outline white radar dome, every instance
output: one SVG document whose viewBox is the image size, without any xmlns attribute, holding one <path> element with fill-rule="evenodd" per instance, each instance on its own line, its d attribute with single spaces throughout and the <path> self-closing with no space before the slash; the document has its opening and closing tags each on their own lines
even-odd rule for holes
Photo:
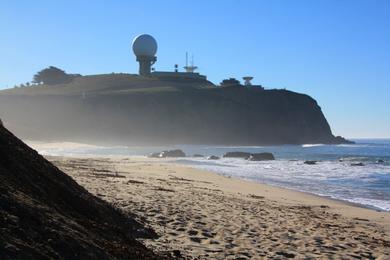
<svg viewBox="0 0 390 260">
<path fill-rule="evenodd" d="M 157 51 L 157 43 L 155 39 L 150 35 L 146 34 L 142 34 L 134 38 L 132 45 L 132 47 L 133 51 L 136 56 L 155 56 L 155 55 Z"/>
</svg>

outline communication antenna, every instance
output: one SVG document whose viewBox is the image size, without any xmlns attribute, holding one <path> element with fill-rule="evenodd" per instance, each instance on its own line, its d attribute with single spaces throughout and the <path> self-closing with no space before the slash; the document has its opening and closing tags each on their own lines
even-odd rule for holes
<svg viewBox="0 0 390 260">
<path fill-rule="evenodd" d="M 186 52 L 186 66 L 184 68 L 187 73 L 194 73 L 197 68 L 198 70 L 198 67 L 194 65 L 194 57 L 192 54 L 191 61 L 191 65 L 188 65 L 188 52 Z"/>
<path fill-rule="evenodd" d="M 254 78 L 251 76 L 247 76 L 243 77 L 243 78 L 245 82 L 244 83 L 245 87 L 246 85 L 247 87 L 252 85 L 251 80 Z"/>
</svg>

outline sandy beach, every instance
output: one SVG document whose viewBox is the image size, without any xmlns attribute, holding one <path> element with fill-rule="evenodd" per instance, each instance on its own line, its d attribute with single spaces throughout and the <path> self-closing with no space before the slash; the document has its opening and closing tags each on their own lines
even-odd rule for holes
<svg viewBox="0 0 390 260">
<path fill-rule="evenodd" d="M 133 213 L 137 219 L 154 229 L 160 235 L 159 239 L 141 241 L 147 246 L 157 251 L 180 250 L 183 257 L 202 259 L 254 259 L 271 258 L 275 259 L 296 258 L 390 259 L 390 213 L 380 212 L 312 195 L 241 180 L 234 179 L 176 164 L 164 159 L 152 159 L 141 157 L 82 158 L 60 157 L 46 157 L 90 192 L 124 210 Z"/>
</svg>

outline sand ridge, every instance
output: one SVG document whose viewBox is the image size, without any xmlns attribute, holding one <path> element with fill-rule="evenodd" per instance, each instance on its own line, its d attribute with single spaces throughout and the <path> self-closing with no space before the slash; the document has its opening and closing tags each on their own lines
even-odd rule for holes
<svg viewBox="0 0 390 260">
<path fill-rule="evenodd" d="M 169 160 L 139 158 L 75 158 L 49 157 L 52 162 L 92 193 L 112 203 L 125 211 L 132 212 L 138 219 L 154 228 L 161 238 L 155 240 L 144 240 L 143 243 L 152 249 L 161 251 L 179 250 L 188 258 L 208 259 L 317 258 L 340 258 L 363 259 L 377 258 L 390 259 L 390 238 L 388 230 L 389 214 L 351 206 L 335 201 L 323 199 L 318 197 L 264 185 L 237 180 L 171 163 Z"/>
</svg>

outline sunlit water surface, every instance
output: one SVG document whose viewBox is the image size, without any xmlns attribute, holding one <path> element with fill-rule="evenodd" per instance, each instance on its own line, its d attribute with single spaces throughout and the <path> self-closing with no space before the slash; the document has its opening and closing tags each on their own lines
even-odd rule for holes
<svg viewBox="0 0 390 260">
<path fill-rule="evenodd" d="M 120 155 L 124 156 L 137 155 L 146 155 L 150 153 L 167 149 L 181 149 L 189 156 L 197 153 L 206 156 L 213 155 L 220 156 L 229 151 L 244 151 L 253 153 L 264 152 L 271 152 L 277 157 L 275 161 L 252 162 L 242 159 L 223 158 L 219 160 L 212 161 L 205 158 L 199 158 L 187 157 L 172 161 L 188 165 L 197 168 L 212 171 L 219 174 L 288 188 L 342 200 L 356 203 L 379 210 L 390 211 L 390 139 L 358 139 L 355 144 L 347 145 L 323 145 L 319 144 L 270 146 L 261 147 L 257 146 L 228 146 L 182 145 L 167 147 L 131 147 L 121 146 L 107 147 L 70 143 L 47 143 L 27 142 L 42 154 L 47 155 L 75 156 L 79 155 L 102 156 Z M 319 162 L 315 165 L 305 165 L 304 160 L 315 160 Z M 365 166 L 351 166 L 351 164 L 362 162 Z"/>
</svg>

